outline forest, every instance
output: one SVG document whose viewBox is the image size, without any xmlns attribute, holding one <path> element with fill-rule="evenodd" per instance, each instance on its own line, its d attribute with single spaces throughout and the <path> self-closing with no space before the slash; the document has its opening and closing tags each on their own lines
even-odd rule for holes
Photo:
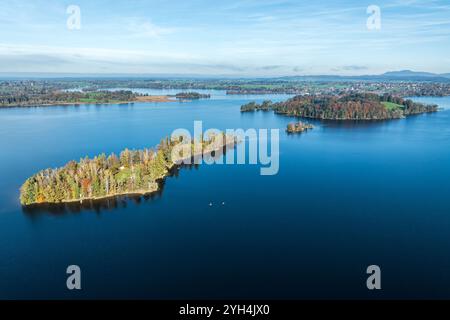
<svg viewBox="0 0 450 320">
<path fill-rule="evenodd" d="M 208 99 L 211 97 L 210 94 L 201 94 L 197 92 L 180 92 L 175 95 L 175 98 L 180 99 L 193 100 L 204 99 Z"/>
<path fill-rule="evenodd" d="M 184 141 L 182 136 L 177 139 L 163 139 L 155 149 L 131 150 L 126 149 L 117 156 L 114 152 L 108 156 L 102 154 L 91 159 L 86 157 L 77 162 L 71 161 L 61 168 L 42 170 L 25 181 L 20 190 L 20 201 L 23 206 L 42 203 L 57 203 L 99 199 L 118 195 L 131 194 L 147 194 L 159 190 L 158 182 L 166 177 L 172 168 L 182 164 L 182 160 L 189 154 L 189 158 L 200 155 L 204 156 L 208 153 L 223 150 L 225 146 L 236 143 L 234 137 L 224 135 L 222 139 L 216 139 L 217 135 L 212 135 L 206 138 L 201 137 L 201 142 L 192 141 L 183 144 L 191 148 L 191 153 L 184 153 L 183 149 L 173 149 Z"/>
<path fill-rule="evenodd" d="M 439 106 L 433 105 L 426 105 L 408 100 L 388 94 L 380 95 L 369 93 L 360 93 L 356 94 L 349 94 L 337 96 L 296 96 L 284 102 L 276 103 L 265 101 L 261 104 L 253 102 L 246 104 L 241 107 L 241 112 L 248 112 L 262 110 L 274 110 L 275 113 L 284 115 L 327 120 L 372 120 L 393 119 L 402 118 L 410 115 L 437 111 Z"/>
<path fill-rule="evenodd" d="M 86 92 L 82 91 L 47 91 L 45 90 L 40 93 L 30 92 L 10 93 L 12 94 L 5 93 L 0 96 L 0 107 L 25 106 L 36 106 L 60 104 L 70 104 L 91 103 L 95 104 L 110 103 L 123 103 L 136 101 L 140 95 L 127 90 Z"/>
</svg>

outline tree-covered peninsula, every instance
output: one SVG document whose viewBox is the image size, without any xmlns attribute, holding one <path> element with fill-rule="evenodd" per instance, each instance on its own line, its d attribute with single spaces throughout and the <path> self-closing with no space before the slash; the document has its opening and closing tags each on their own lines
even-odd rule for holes
<svg viewBox="0 0 450 320">
<path fill-rule="evenodd" d="M 64 105 L 87 104 L 117 104 L 139 102 L 165 102 L 174 101 L 165 96 L 154 96 L 136 93 L 129 90 L 115 90 L 111 91 L 107 90 L 100 90 L 98 91 L 44 91 L 39 93 L 25 92 L 19 94 L 15 93 L 0 95 L 0 107 L 24 107 L 41 106 Z"/>
<path fill-rule="evenodd" d="M 380 95 L 368 93 L 364 94 L 354 94 L 335 96 L 296 96 L 284 102 L 277 103 L 273 103 L 266 101 L 261 104 L 252 102 L 241 107 L 241 112 L 246 112 L 262 110 L 273 110 L 275 113 L 284 115 L 327 120 L 372 120 L 395 119 L 402 118 L 410 115 L 423 113 L 434 112 L 438 110 L 438 106 L 434 105 L 426 105 L 390 95 Z"/>
<path fill-rule="evenodd" d="M 63 167 L 55 169 L 45 169 L 27 179 L 20 189 L 20 203 L 25 206 L 42 203 L 52 203 L 75 202 L 86 200 L 92 200 L 127 194 L 148 194 L 159 190 L 159 181 L 165 178 L 173 167 L 185 163 L 187 158 L 212 155 L 214 157 L 216 153 L 223 151 L 227 147 L 233 146 L 236 142 L 235 137 L 223 134 L 222 138 L 218 140 L 219 135 L 213 135 L 205 139 L 202 136 L 201 141 L 192 140 L 184 143 L 182 137 L 174 140 L 164 139 L 155 149 L 131 150 L 126 149 L 117 156 L 113 153 L 108 156 L 102 154 L 91 159 L 87 157 L 77 162 L 72 160 Z"/>
</svg>

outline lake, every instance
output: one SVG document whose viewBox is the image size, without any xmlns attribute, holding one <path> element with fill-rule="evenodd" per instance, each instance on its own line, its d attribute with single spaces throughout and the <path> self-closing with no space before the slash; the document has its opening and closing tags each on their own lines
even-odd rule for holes
<svg viewBox="0 0 450 320">
<path fill-rule="evenodd" d="M 181 103 L 146 103 L 130 105 L 92 105 L 31 108 L 15 108 L 0 110 L 0 299 L 89 298 L 147 298 L 151 299 L 242 298 L 446 298 L 450 296 L 450 98 L 419 98 L 415 100 L 439 104 L 443 111 L 398 120 L 371 122 L 353 122 L 311 121 L 317 128 L 300 135 L 287 135 L 284 130 L 294 119 L 263 112 L 240 114 L 240 106 L 250 101 L 285 100 L 287 95 L 227 96 L 223 91 L 205 91 L 212 94 L 211 99 Z M 23 210 L 19 202 L 19 188 L 26 178 L 44 168 L 61 166 L 73 159 L 132 148 L 152 147 L 178 127 L 193 130 L 194 120 L 203 120 L 203 128 L 280 128 L 280 170 L 276 176 L 261 176 L 257 165 L 205 165 L 180 170 L 178 174 L 167 179 L 161 192 L 150 197 L 112 199 L 93 206 Z M 373 264 L 380 265 L 382 274 L 382 290 L 373 292 L 366 289 L 366 267 Z M 82 290 L 74 292 L 66 289 L 66 268 L 74 263 L 82 269 Z M 172 93 L 166 91 L 141 89 L 152 94 Z"/>
</svg>

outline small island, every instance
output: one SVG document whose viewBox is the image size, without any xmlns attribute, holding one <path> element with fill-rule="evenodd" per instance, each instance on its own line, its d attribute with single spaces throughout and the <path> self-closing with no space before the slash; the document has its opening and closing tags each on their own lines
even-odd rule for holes
<svg viewBox="0 0 450 320">
<path fill-rule="evenodd" d="M 159 182 L 170 174 L 171 169 L 185 164 L 187 159 L 191 160 L 200 157 L 216 156 L 238 143 L 237 138 L 223 133 L 222 139 L 217 139 L 218 135 L 212 135 L 205 139 L 201 136 L 201 141 L 194 140 L 183 142 L 183 137 L 173 140 L 163 139 L 155 149 L 131 150 L 126 149 L 117 156 L 113 153 L 108 156 L 102 154 L 91 159 L 87 157 L 82 159 L 78 162 L 72 160 L 63 167 L 55 169 L 45 169 L 27 179 L 20 189 L 20 201 L 23 206 L 38 204 L 52 204 L 74 202 L 81 202 L 85 200 L 95 200 L 122 195 L 143 195 L 152 193 L 160 189 Z"/>
<path fill-rule="evenodd" d="M 185 100 L 195 100 L 204 99 L 208 99 L 211 97 L 210 94 L 201 94 L 197 92 L 180 92 L 182 93 L 178 93 L 174 96 L 176 99 Z"/>
<path fill-rule="evenodd" d="M 314 128 L 315 127 L 311 124 L 302 122 L 298 122 L 294 123 L 289 123 L 286 130 L 288 134 L 299 133 L 301 133 Z"/>
<path fill-rule="evenodd" d="M 406 100 L 400 97 L 389 95 L 380 95 L 369 93 L 364 94 L 348 94 L 336 96 L 296 96 L 284 102 L 274 103 L 266 101 L 261 104 L 253 102 L 246 104 L 241 107 L 241 112 L 252 112 L 262 110 L 272 110 L 277 114 L 298 117 L 326 120 L 375 120 L 398 119 L 417 114 L 434 112 L 438 111 L 438 105 L 427 105 L 410 100 Z"/>
<path fill-rule="evenodd" d="M 255 102 L 251 102 L 241 106 L 241 112 L 245 112 L 262 111 L 267 111 L 271 110 L 274 104 L 270 100 L 266 100 L 262 102 L 264 103 L 258 104 Z"/>
</svg>

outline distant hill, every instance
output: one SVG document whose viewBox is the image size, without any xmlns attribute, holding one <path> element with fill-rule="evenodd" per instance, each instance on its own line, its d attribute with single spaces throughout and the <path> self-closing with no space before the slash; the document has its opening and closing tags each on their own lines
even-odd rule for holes
<svg viewBox="0 0 450 320">
<path fill-rule="evenodd" d="M 444 74 L 440 74 L 425 72 L 419 72 L 408 70 L 404 70 L 400 71 L 397 71 L 387 72 L 382 75 L 383 77 L 390 78 L 399 78 L 406 79 L 421 80 L 419 79 L 429 80 L 450 79 L 450 73 Z"/>
<path fill-rule="evenodd" d="M 450 73 L 442 74 L 438 74 L 426 72 L 419 72 L 408 70 L 403 70 L 399 71 L 393 71 L 387 72 L 383 74 L 377 75 L 344 76 L 336 75 L 309 75 L 300 76 L 282 77 L 282 79 L 296 80 L 301 81 L 423 81 L 446 82 L 450 82 Z"/>
<path fill-rule="evenodd" d="M 437 74 L 426 72 L 417 72 L 410 70 L 403 70 L 401 71 L 393 71 L 384 73 L 383 76 L 390 77 L 434 77 L 443 76 Z"/>
<path fill-rule="evenodd" d="M 166 79 L 164 80 L 179 79 L 212 80 L 243 80 L 247 79 L 272 80 L 307 81 L 322 81 L 326 82 L 333 81 L 420 81 L 446 82 L 450 82 L 450 73 L 445 73 L 441 74 L 426 72 L 421 72 L 409 70 L 400 70 L 398 71 L 391 71 L 377 75 L 361 75 L 357 76 L 329 75 L 325 74 L 321 75 L 276 76 L 271 77 L 231 76 L 218 75 L 172 74 L 76 74 L 54 73 L 0 73 L 0 80 L 47 79 L 98 79 L 107 80 L 120 79 L 124 80 L 131 79 Z"/>
</svg>

